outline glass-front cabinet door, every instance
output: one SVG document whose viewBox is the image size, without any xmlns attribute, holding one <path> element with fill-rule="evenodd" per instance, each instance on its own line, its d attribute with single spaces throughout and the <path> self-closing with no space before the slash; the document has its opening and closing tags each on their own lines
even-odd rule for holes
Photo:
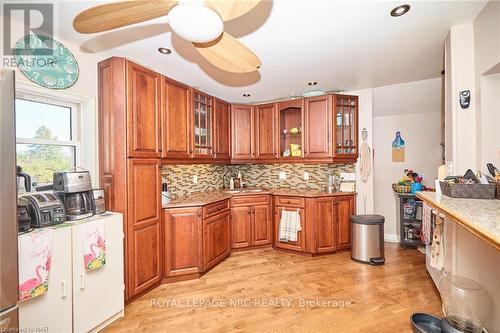
<svg viewBox="0 0 500 333">
<path fill-rule="evenodd" d="M 340 95 L 336 94 L 334 100 L 334 158 L 341 160 L 343 159 L 348 160 L 353 159 L 355 160 L 358 156 L 358 96 Z"/>
<path fill-rule="evenodd" d="M 193 129 L 194 133 L 193 146 L 193 152 L 196 157 L 211 157 L 213 152 L 213 97 L 205 94 L 198 91 L 194 91 L 193 96 Z"/>
</svg>

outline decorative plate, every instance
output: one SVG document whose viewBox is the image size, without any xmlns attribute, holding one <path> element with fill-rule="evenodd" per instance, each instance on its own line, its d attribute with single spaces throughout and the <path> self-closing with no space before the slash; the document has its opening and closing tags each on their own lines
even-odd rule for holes
<svg viewBox="0 0 500 333">
<path fill-rule="evenodd" d="M 42 35 L 35 35 L 27 35 L 22 38 L 16 43 L 15 52 L 16 62 L 17 66 L 20 70 L 28 79 L 41 86 L 52 89 L 66 89 L 72 86 L 78 80 L 79 74 L 79 68 L 77 60 L 71 52 L 61 43 L 48 36 Z"/>
</svg>

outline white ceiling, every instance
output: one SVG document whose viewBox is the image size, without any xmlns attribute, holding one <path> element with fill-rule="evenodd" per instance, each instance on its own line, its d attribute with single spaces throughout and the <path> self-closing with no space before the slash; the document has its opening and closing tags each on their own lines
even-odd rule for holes
<svg viewBox="0 0 500 333">
<path fill-rule="evenodd" d="M 442 67 L 443 41 L 451 26 L 472 21 L 484 7 L 487 1 L 344 1 L 322 0 L 264 0 L 255 9 L 244 16 L 225 23 L 225 30 L 237 37 L 260 57 L 263 67 L 257 72 L 242 74 L 225 73 L 206 62 L 188 42 L 178 37 L 170 31 L 166 17 L 105 33 L 90 35 L 81 35 L 72 29 L 72 20 L 77 13 L 100 3 L 93 1 L 59 1 L 59 25 L 60 37 L 100 56 L 126 56 L 163 74 L 231 102 L 257 102 L 301 94 L 309 89 L 306 82 L 314 80 L 319 83 L 315 88 L 330 90 L 354 90 L 439 77 Z M 399 18 L 394 18 L 389 15 L 391 9 L 403 3 L 411 4 L 411 12 Z M 167 56 L 159 54 L 156 49 L 161 46 L 171 48 L 173 54 Z M 252 93 L 250 98 L 241 97 L 244 92 Z"/>
</svg>

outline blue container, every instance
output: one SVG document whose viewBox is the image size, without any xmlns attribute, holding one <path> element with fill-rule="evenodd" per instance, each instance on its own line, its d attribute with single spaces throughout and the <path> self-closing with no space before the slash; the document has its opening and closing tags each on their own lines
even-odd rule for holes
<svg viewBox="0 0 500 333">
<path fill-rule="evenodd" d="M 415 194 L 415 192 L 423 190 L 422 189 L 422 184 L 420 183 L 414 182 L 416 183 L 411 183 L 411 193 L 414 194 Z"/>
</svg>

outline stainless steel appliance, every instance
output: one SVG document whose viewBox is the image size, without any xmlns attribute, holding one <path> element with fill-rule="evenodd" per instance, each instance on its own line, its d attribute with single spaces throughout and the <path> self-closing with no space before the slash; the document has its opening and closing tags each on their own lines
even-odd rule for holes
<svg viewBox="0 0 500 333">
<path fill-rule="evenodd" d="M 62 201 L 66 210 L 66 219 L 71 221 L 86 218 L 93 216 L 93 209 L 92 188 L 90 174 L 88 171 L 69 171 L 67 172 L 60 172 L 54 173 L 53 180 L 54 192 Z"/>
<path fill-rule="evenodd" d="M 51 193 L 38 193 L 34 194 L 26 195 L 19 198 L 19 204 L 28 207 L 29 214 L 31 218 L 31 227 L 40 228 L 57 224 L 64 222 L 66 217 L 64 206 L 60 199 Z"/>
<path fill-rule="evenodd" d="M 101 214 L 105 213 L 105 197 L 104 190 L 101 188 L 97 189 L 93 189 L 92 193 L 93 203 L 93 210 L 94 214 Z"/>
<path fill-rule="evenodd" d="M 18 266 L 17 243 L 18 235 L 17 212 L 17 187 L 16 152 L 15 115 L 15 71 L 0 69 L 0 155 L 1 159 L 0 176 L 0 258 L 1 265 L 0 274 L 0 332 L 17 331 L 18 327 Z"/>
<path fill-rule="evenodd" d="M 385 218 L 380 215 L 368 215 L 355 215 L 350 217 L 351 229 L 351 258 L 356 261 L 373 265 L 379 265 L 384 264 L 384 226 Z"/>
</svg>

